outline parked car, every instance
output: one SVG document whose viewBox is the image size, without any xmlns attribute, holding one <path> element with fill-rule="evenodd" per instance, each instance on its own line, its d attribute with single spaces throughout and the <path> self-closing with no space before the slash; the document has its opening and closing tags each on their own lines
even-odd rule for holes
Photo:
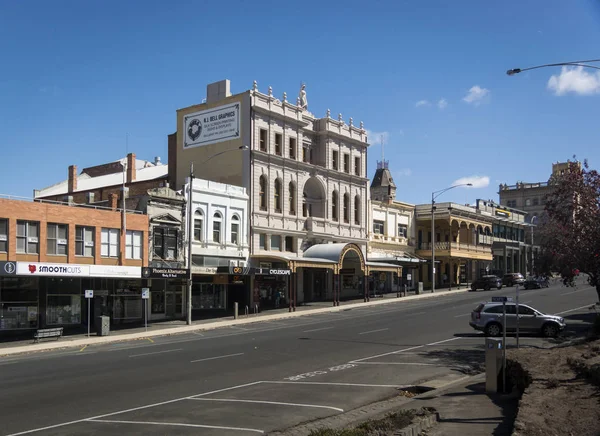
<svg viewBox="0 0 600 436">
<path fill-rule="evenodd" d="M 508 273 L 503 275 L 502 282 L 504 286 L 507 286 L 522 285 L 525 283 L 525 279 L 521 273 Z"/>
<path fill-rule="evenodd" d="M 519 328 L 520 332 L 524 332 L 541 334 L 546 337 L 556 337 L 566 326 L 563 318 L 558 316 L 545 314 L 527 305 L 519 304 Z M 488 336 L 500 336 L 504 330 L 503 303 L 488 302 L 486 303 L 481 303 L 472 311 L 469 325 L 476 330 L 482 331 Z M 510 302 L 506 304 L 506 333 L 516 331 L 516 304 Z"/>
<path fill-rule="evenodd" d="M 529 277 L 525 282 L 523 285 L 524 289 L 535 289 L 548 288 L 549 286 L 549 282 L 547 278 L 543 278 Z"/>
<path fill-rule="evenodd" d="M 489 290 L 493 288 L 500 289 L 502 288 L 502 280 L 498 276 L 492 275 L 485 275 L 472 282 L 471 287 L 471 291 L 475 291 L 478 289 Z"/>
</svg>

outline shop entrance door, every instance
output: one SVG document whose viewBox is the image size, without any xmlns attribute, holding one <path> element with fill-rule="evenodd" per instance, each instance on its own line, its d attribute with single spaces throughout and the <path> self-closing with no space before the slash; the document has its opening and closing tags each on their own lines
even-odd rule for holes
<svg viewBox="0 0 600 436">
<path fill-rule="evenodd" d="M 173 292 L 167 292 L 166 295 L 166 316 L 169 318 L 174 318 L 176 314 L 176 294 Z"/>
</svg>

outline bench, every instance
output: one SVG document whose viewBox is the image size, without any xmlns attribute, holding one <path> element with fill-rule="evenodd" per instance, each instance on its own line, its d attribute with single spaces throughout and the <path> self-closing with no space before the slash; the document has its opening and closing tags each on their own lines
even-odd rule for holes
<svg viewBox="0 0 600 436">
<path fill-rule="evenodd" d="M 34 335 L 34 342 L 39 342 L 40 339 L 45 338 L 49 338 L 56 337 L 57 341 L 62 335 L 63 333 L 63 326 L 58 328 L 38 329 Z"/>
</svg>

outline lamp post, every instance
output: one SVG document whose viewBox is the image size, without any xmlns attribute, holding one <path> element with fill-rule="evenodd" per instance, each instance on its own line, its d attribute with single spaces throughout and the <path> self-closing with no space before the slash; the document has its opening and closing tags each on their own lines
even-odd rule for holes
<svg viewBox="0 0 600 436">
<path fill-rule="evenodd" d="M 192 274 L 192 245 L 194 228 L 193 224 L 192 213 L 193 182 L 194 176 L 194 164 L 193 160 L 190 164 L 190 173 L 188 185 L 188 199 L 187 197 L 188 205 L 187 212 L 188 216 L 187 241 L 187 250 L 188 254 L 187 259 L 187 267 L 189 271 L 187 295 L 187 325 L 192 325 L 192 289 L 193 285 Z M 223 151 L 210 156 L 201 163 L 202 166 L 214 158 L 229 152 L 243 150 L 248 150 L 248 146 L 240 146 L 240 147 Z"/>
<path fill-rule="evenodd" d="M 589 65 L 589 63 L 600 62 L 600 59 L 594 59 L 590 60 L 586 60 L 546 64 L 525 68 L 522 69 L 520 68 L 509 69 L 506 73 L 507 75 L 512 76 L 525 71 L 542 68 L 548 67 L 565 66 L 578 66 L 600 70 L 600 67 L 593 65 Z"/>
<path fill-rule="evenodd" d="M 441 190 L 432 192 L 431 209 L 431 243 L 432 265 L 432 284 L 431 293 L 435 292 L 435 276 L 436 272 L 435 263 L 435 206 L 435 199 L 444 193 L 450 190 L 458 187 L 467 186 L 472 186 L 472 183 L 464 183 L 462 184 L 457 184 Z"/>
<path fill-rule="evenodd" d="M 537 221 L 537 216 L 534 215 L 531 219 L 531 274 L 533 278 L 534 268 L 534 224 L 535 226 L 534 221 Z"/>
</svg>

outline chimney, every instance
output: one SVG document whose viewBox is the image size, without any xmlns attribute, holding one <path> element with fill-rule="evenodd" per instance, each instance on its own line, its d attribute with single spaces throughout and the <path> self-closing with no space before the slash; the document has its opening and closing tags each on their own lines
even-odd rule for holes
<svg viewBox="0 0 600 436">
<path fill-rule="evenodd" d="M 155 166 L 162 165 L 160 156 L 156 156 L 154 162 Z"/>
<path fill-rule="evenodd" d="M 127 182 L 128 184 L 134 182 L 136 179 L 136 157 L 134 153 L 129 153 L 127 156 Z"/>
<path fill-rule="evenodd" d="M 75 165 L 71 165 L 68 169 L 68 192 L 71 193 L 77 190 L 77 168 Z"/>
<path fill-rule="evenodd" d="M 206 102 L 211 103 L 219 101 L 231 96 L 230 85 L 230 81 L 227 79 L 207 85 L 207 97 Z"/>
<path fill-rule="evenodd" d="M 108 202 L 109 200 L 109 206 L 112 210 L 116 210 L 117 208 L 118 198 L 118 194 L 114 193 L 111 193 L 110 192 Z"/>
</svg>

